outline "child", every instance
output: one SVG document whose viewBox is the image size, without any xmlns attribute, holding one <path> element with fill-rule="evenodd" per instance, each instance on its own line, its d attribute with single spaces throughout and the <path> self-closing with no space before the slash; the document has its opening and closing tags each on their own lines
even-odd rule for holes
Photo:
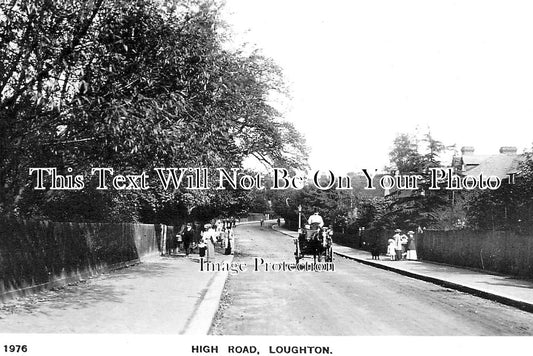
<svg viewBox="0 0 533 356">
<path fill-rule="evenodd" d="M 393 260 L 395 259 L 396 252 L 395 251 L 395 240 L 391 238 L 389 240 L 388 238 L 387 256 L 390 256 L 390 259 Z"/>
</svg>

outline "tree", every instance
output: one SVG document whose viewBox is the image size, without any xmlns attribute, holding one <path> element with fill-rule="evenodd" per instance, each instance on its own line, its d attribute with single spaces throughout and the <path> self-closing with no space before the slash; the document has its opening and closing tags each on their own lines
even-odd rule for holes
<svg viewBox="0 0 533 356">
<path fill-rule="evenodd" d="M 98 21 L 97 14 L 104 11 L 103 1 L 95 1 L 87 4 L 83 2 L 23 1 L 0 2 L 0 5 L 0 100 L 0 212 L 14 212 L 28 181 L 28 167 L 47 159 L 50 149 L 50 142 L 55 139 L 61 121 L 66 115 L 63 104 L 71 98 L 73 87 L 69 84 L 79 68 L 76 64 L 79 55 L 89 43 L 90 34 Z"/>
<path fill-rule="evenodd" d="M 428 130 L 421 142 L 425 142 L 425 146 L 421 148 L 417 139 L 407 134 L 400 134 L 395 139 L 389 156 L 392 164 L 397 168 L 400 173 L 421 176 L 418 180 L 419 190 L 403 190 L 399 189 L 393 190 L 388 198 L 388 206 L 385 213 L 380 215 L 372 224 L 389 228 L 397 227 L 406 228 L 415 228 L 419 226 L 429 227 L 438 222 L 439 211 L 446 205 L 448 200 L 447 193 L 440 190 L 429 190 L 429 168 L 438 167 L 442 164 L 438 157 L 448 148 L 443 144 L 434 138 Z"/>
<path fill-rule="evenodd" d="M 420 172 L 423 161 L 423 157 L 419 152 L 418 143 L 410 135 L 403 133 L 398 135 L 393 142 L 393 148 L 389 154 L 390 161 L 396 170 L 404 174 Z"/>
<path fill-rule="evenodd" d="M 71 194 L 49 192 L 44 194 L 30 190 L 33 184 L 28 174 L 28 167 L 56 167 L 63 175 L 68 167 L 78 174 L 89 176 L 91 167 L 112 167 L 123 174 L 149 171 L 155 167 L 239 167 L 245 157 L 252 155 L 265 162 L 304 168 L 307 157 L 305 142 L 291 124 L 283 121 L 280 114 L 268 103 L 272 91 L 285 92 L 281 71 L 272 61 L 256 52 L 246 55 L 241 51 L 230 51 L 223 46 L 224 27 L 218 16 L 219 4 L 209 1 L 176 1 L 134 0 L 94 1 L 22 0 L 0 3 L 0 74 L 0 160 L 0 213 L 26 215 L 40 206 L 30 208 L 26 202 L 34 201 L 44 209 L 46 200 L 56 200 Z M 137 198 L 146 218 L 153 209 L 161 212 L 173 206 L 180 211 L 187 211 L 214 198 L 214 194 L 202 192 L 193 195 L 195 203 L 178 192 L 171 194 L 153 191 L 139 193 Z M 98 201 L 100 192 L 86 197 Z M 132 211 L 132 219 L 137 219 L 138 211 Z"/>
<path fill-rule="evenodd" d="M 298 206 L 302 207 L 302 217 L 303 221 L 307 221 L 308 217 L 314 213 L 314 209 L 318 208 L 322 217 L 327 225 L 331 224 L 336 231 L 343 231 L 356 220 L 354 213 L 357 199 L 353 190 L 338 190 L 334 188 L 325 190 L 319 189 L 309 180 L 306 185 L 301 190 L 286 190 L 270 192 L 273 210 L 287 221 L 295 228 L 298 224 Z M 321 185 L 327 186 L 326 177 L 320 177 Z"/>
<path fill-rule="evenodd" d="M 521 232 L 531 231 L 533 227 L 533 155 L 531 151 L 524 154 L 523 158 L 519 166 L 514 182 L 504 179 L 499 189 L 493 190 L 476 191 L 471 194 L 466 202 L 467 212 L 466 216 L 467 220 L 467 226 L 471 228 L 485 230 L 511 230 Z"/>
</svg>

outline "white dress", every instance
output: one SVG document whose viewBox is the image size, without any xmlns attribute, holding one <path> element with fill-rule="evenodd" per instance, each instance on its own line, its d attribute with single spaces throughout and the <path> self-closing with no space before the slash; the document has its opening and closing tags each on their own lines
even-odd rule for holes
<svg viewBox="0 0 533 356">
<path fill-rule="evenodd" d="M 417 255 L 416 250 L 407 250 L 407 254 L 406 259 L 409 260 L 417 260 Z"/>
<path fill-rule="evenodd" d="M 395 251 L 395 241 L 393 239 L 389 239 L 388 244 L 389 242 L 387 250 L 387 255 L 391 256 L 395 256 L 396 252 Z"/>
<path fill-rule="evenodd" d="M 205 233 L 204 234 L 204 242 L 205 242 L 207 246 L 206 255 L 206 259 L 209 261 L 213 260 L 215 256 L 215 245 L 217 233 L 214 229 L 210 229 Z"/>
</svg>

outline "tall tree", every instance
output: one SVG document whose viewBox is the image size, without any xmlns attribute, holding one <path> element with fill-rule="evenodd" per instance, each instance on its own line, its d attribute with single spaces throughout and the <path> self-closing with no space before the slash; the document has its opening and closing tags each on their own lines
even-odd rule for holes
<svg viewBox="0 0 533 356">
<path fill-rule="evenodd" d="M 423 161 L 423 157 L 419 152 L 418 142 L 414 138 L 408 134 L 402 133 L 395 138 L 393 142 L 393 148 L 389 154 L 390 161 L 395 169 L 401 173 L 406 174 L 420 172 Z"/>
<path fill-rule="evenodd" d="M 419 142 L 416 138 L 405 133 L 397 136 L 393 143 L 393 148 L 390 153 L 390 161 L 402 175 L 417 175 L 421 177 L 418 181 L 419 190 L 406 190 L 398 189 L 394 190 L 388 199 L 389 204 L 386 212 L 378 217 L 374 224 L 390 228 L 395 227 L 413 228 L 419 226 L 430 227 L 438 220 L 438 211 L 447 203 L 447 193 L 439 190 L 429 190 L 429 168 L 441 166 L 439 157 L 447 147 L 434 138 L 428 130 L 422 141 L 426 144 L 421 147 Z"/>
<path fill-rule="evenodd" d="M 219 15 L 219 5 L 210 1 L 103 0 L 97 1 L 22 0 L 0 3 L 0 160 L 0 213 L 21 213 L 21 199 L 31 200 L 34 193 L 44 201 L 52 199 L 55 192 L 31 192 L 32 183 L 28 175 L 28 167 L 57 167 L 62 174 L 68 166 L 76 173 L 88 176 L 92 167 L 112 167 L 123 173 L 146 171 L 159 166 L 239 167 L 245 157 L 252 155 L 268 163 L 280 162 L 290 166 L 306 166 L 306 154 L 304 140 L 290 140 L 298 135 L 291 124 L 283 121 L 281 114 L 270 105 L 269 98 L 272 91 L 285 91 L 280 69 L 269 59 L 255 52 L 247 55 L 240 51 L 229 51 L 224 45 L 224 27 Z M 141 201 L 166 200 L 164 193 L 151 192 L 136 197 Z M 199 202 L 213 197 L 209 194 L 200 193 Z M 188 200 L 179 198 L 179 191 L 171 202 Z M 59 196 L 76 194 L 76 192 L 62 192 Z"/>
</svg>

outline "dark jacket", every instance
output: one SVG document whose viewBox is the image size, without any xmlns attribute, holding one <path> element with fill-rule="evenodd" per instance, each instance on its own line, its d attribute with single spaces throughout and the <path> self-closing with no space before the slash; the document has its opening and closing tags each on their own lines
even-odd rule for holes
<svg viewBox="0 0 533 356">
<path fill-rule="evenodd" d="M 185 229 L 182 234 L 182 238 L 184 242 L 189 242 L 193 241 L 194 234 L 194 230 L 193 229 L 189 230 Z"/>
</svg>

